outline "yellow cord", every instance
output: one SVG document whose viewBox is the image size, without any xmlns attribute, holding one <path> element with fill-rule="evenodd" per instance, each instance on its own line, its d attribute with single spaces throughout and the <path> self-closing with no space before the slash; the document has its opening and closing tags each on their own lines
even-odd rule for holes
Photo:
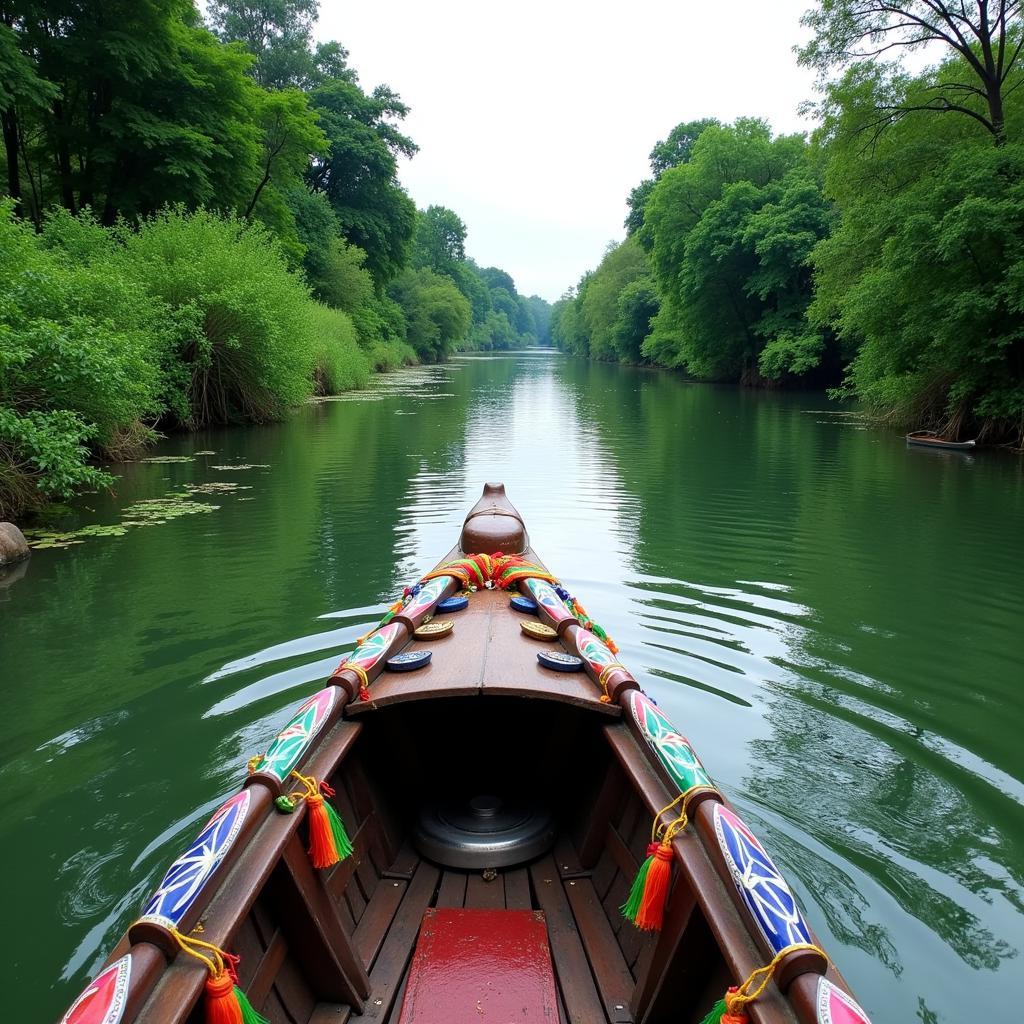
<svg viewBox="0 0 1024 1024">
<path fill-rule="evenodd" d="M 171 928 L 170 933 L 182 951 L 204 963 L 213 978 L 219 977 L 225 970 L 223 951 L 215 945 L 189 936 L 184 936 L 177 929 Z M 205 955 L 193 947 L 209 950 L 212 954 L 212 958 Z"/>
<path fill-rule="evenodd" d="M 603 669 L 599 677 L 598 683 L 602 691 L 602 695 L 599 700 L 603 703 L 611 703 L 611 698 L 608 693 L 608 680 L 612 671 L 619 669 L 626 671 L 625 666 L 617 662 L 612 662 Z"/>
<path fill-rule="evenodd" d="M 354 663 L 346 662 L 341 667 L 341 669 L 347 669 L 357 675 L 360 681 L 359 687 L 359 691 L 361 699 L 367 699 L 363 695 L 368 695 L 368 674 L 362 667 Z"/>
<path fill-rule="evenodd" d="M 697 784 L 684 791 L 673 801 L 659 812 L 655 818 L 652 826 L 651 839 L 652 843 L 659 841 L 659 834 L 661 845 L 670 845 L 675 836 L 685 828 L 688 823 L 688 806 L 692 796 L 699 792 L 716 792 L 713 788 L 701 784 Z M 661 825 L 661 816 L 673 808 L 682 800 L 681 814 L 666 826 Z"/>
<path fill-rule="evenodd" d="M 756 969 L 750 975 L 740 986 L 726 994 L 725 1001 L 729 1015 L 737 1015 L 742 1012 L 744 1007 L 761 996 L 772 979 L 775 970 L 781 961 L 790 953 L 804 950 L 816 952 L 829 962 L 827 955 L 817 945 L 809 943 L 797 943 L 783 949 L 766 965 Z M 756 988 L 750 989 L 760 978 Z"/>
</svg>

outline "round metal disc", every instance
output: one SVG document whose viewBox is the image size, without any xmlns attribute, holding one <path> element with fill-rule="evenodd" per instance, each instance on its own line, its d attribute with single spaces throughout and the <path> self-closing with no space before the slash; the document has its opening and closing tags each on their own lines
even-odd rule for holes
<svg viewBox="0 0 1024 1024">
<path fill-rule="evenodd" d="M 534 639 L 545 641 L 551 641 L 557 639 L 557 634 L 556 630 L 545 624 L 524 619 L 521 623 L 521 629 L 524 634 Z"/>
<path fill-rule="evenodd" d="M 467 596 L 456 595 L 444 599 L 436 605 L 437 612 L 447 613 L 459 611 L 464 609 L 469 605 L 469 600 Z"/>
<path fill-rule="evenodd" d="M 521 596 L 513 596 L 510 600 L 510 607 L 514 610 L 534 615 L 538 614 L 538 607 L 536 602 L 528 598 Z"/>
<path fill-rule="evenodd" d="M 555 831 L 550 812 L 544 806 L 515 799 L 507 801 L 496 795 L 487 794 L 468 799 L 443 800 L 423 807 L 414 830 L 415 844 L 421 853 L 434 862 L 445 866 L 473 870 L 511 866 L 532 860 L 549 850 L 554 842 Z"/>
<path fill-rule="evenodd" d="M 557 671 L 568 672 L 582 671 L 583 663 L 581 658 L 562 651 L 542 651 L 537 654 L 538 661 L 543 666 Z"/>
<path fill-rule="evenodd" d="M 416 650 L 401 653 L 387 659 L 385 663 L 385 668 L 390 671 L 401 672 L 413 671 L 425 667 L 431 660 L 432 652 L 428 650 Z"/>
<path fill-rule="evenodd" d="M 451 634 L 454 628 L 454 623 L 450 620 L 435 620 L 420 625 L 414 632 L 415 639 L 424 640 L 437 639 Z"/>
</svg>

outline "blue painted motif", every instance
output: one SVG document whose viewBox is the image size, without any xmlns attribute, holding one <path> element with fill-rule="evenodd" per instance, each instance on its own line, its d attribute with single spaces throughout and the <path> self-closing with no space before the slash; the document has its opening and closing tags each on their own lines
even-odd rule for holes
<svg viewBox="0 0 1024 1024">
<path fill-rule="evenodd" d="M 714 824 L 719 845 L 739 894 L 774 954 L 793 944 L 811 942 L 810 931 L 787 883 L 755 836 L 736 814 L 717 803 L 714 809 Z"/>
<path fill-rule="evenodd" d="M 400 653 L 386 660 L 385 667 L 391 671 L 412 671 L 426 666 L 431 660 L 432 652 L 428 650 L 417 650 Z"/>
<path fill-rule="evenodd" d="M 213 816 L 189 848 L 172 864 L 154 895 L 144 909 L 140 921 L 155 923 L 166 928 L 176 928 L 231 848 L 248 814 L 250 802 L 249 790 L 243 790 L 224 803 Z"/>
<path fill-rule="evenodd" d="M 582 670 L 583 662 L 579 657 L 560 651 L 542 651 L 537 654 L 538 661 L 545 667 L 564 672 L 573 672 Z"/>
</svg>

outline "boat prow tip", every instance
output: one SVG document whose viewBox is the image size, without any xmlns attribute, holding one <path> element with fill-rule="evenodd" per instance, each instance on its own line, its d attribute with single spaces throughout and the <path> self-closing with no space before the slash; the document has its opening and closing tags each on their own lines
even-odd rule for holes
<svg viewBox="0 0 1024 1024">
<path fill-rule="evenodd" d="M 528 548 L 528 537 L 523 519 L 507 497 L 503 482 L 488 482 L 484 484 L 482 496 L 466 516 L 459 542 L 460 549 L 466 554 L 479 553 L 491 554 L 498 551 L 508 554 L 521 554 Z"/>
</svg>

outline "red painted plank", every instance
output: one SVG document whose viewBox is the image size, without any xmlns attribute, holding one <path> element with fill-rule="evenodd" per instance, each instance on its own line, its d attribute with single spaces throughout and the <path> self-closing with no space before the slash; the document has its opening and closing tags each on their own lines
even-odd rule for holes
<svg viewBox="0 0 1024 1024">
<path fill-rule="evenodd" d="M 398 1024 L 480 1024 L 481 1020 L 549 1024 L 557 1019 L 557 996 L 544 915 L 541 911 L 431 908 L 425 912 Z"/>
</svg>

